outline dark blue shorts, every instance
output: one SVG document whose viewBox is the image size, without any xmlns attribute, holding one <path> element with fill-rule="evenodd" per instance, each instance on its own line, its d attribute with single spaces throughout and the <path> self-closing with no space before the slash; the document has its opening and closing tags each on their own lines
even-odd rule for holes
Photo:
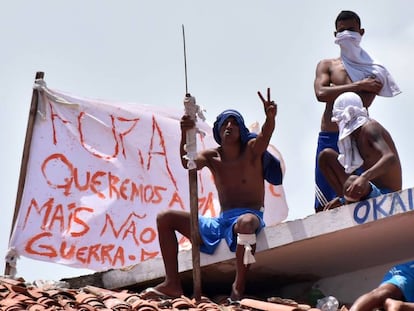
<svg viewBox="0 0 414 311">
<path fill-rule="evenodd" d="M 336 192 L 332 188 L 319 168 L 318 157 L 321 151 L 328 148 L 331 148 L 338 152 L 339 152 L 337 144 L 338 140 L 339 132 L 320 132 L 318 137 L 318 141 L 316 154 L 315 165 L 315 201 L 314 206 L 315 210 L 326 205 L 329 202 L 337 196 Z"/>
<path fill-rule="evenodd" d="M 232 252 L 235 252 L 237 245 L 237 237 L 233 230 L 233 228 L 240 216 L 248 213 L 255 214 L 258 218 L 260 222 L 260 226 L 256 232 L 257 235 L 265 225 L 263 218 L 263 212 L 261 211 L 245 208 L 236 208 L 223 212 L 216 218 L 211 217 L 199 216 L 199 229 L 202 241 L 203 242 L 200 246 L 200 251 L 212 255 L 222 239 L 225 239 L 227 244 Z"/>
<path fill-rule="evenodd" d="M 392 191 L 386 188 L 380 188 L 375 185 L 371 182 L 370 183 L 371 187 L 371 191 L 365 199 L 373 198 L 381 195 L 391 193 Z"/>
</svg>

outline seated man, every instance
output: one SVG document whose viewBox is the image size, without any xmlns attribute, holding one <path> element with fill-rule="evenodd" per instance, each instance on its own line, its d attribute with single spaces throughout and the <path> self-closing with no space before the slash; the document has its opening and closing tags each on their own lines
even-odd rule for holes
<svg viewBox="0 0 414 311">
<path fill-rule="evenodd" d="M 216 148 L 204 150 L 198 153 L 194 160 L 197 170 L 207 167 L 213 174 L 221 209 L 220 215 L 216 218 L 199 216 L 200 251 L 212 254 L 221 240 L 225 239 L 231 251 L 236 252 L 236 275 L 232 288 L 230 298 L 238 301 L 244 294 L 247 270 L 254 259 L 253 255 L 255 250 L 256 235 L 265 225 L 263 219 L 264 197 L 265 189 L 263 180 L 267 180 L 266 165 L 272 161 L 266 150 L 269 144 L 275 125 L 275 119 L 277 112 L 277 106 L 270 98 L 270 89 L 267 89 L 267 100 L 258 92 L 260 98 L 263 103 L 266 119 L 260 132 L 257 136 L 249 132 L 244 123 L 243 117 L 235 110 L 226 110 L 218 116 L 213 128 L 214 139 L 220 145 Z M 171 297 L 178 297 L 184 293 L 179 278 L 177 257 L 178 249 L 176 231 L 190 239 L 191 234 L 190 225 L 190 213 L 186 211 L 174 210 L 167 210 L 160 213 L 157 218 L 158 237 L 166 274 L 165 280 L 154 288 L 144 291 L 142 297 L 146 298 L 146 294 L 156 293 Z M 188 116 L 184 115 L 181 120 L 181 136 L 180 153 L 183 167 L 187 169 L 188 158 L 185 146 L 186 140 L 186 132 L 194 128 L 195 122 Z M 277 179 L 281 185 L 281 176 L 280 163 L 273 157 L 273 175 L 280 175 Z"/>
<path fill-rule="evenodd" d="M 401 165 L 398 153 L 392 138 L 388 131 L 378 122 L 368 117 L 367 109 L 363 107 L 361 98 L 356 93 L 346 92 L 337 97 L 334 103 L 332 120 L 339 125 L 339 136 L 338 143 L 339 153 L 330 148 L 323 150 L 320 154 L 318 159 L 321 170 L 328 181 L 335 191 L 338 197 L 331 200 L 324 210 L 340 206 L 348 202 L 354 202 L 363 200 L 383 194 L 402 190 L 402 178 Z"/>
<path fill-rule="evenodd" d="M 384 309 L 387 311 L 414 311 L 414 260 L 393 266 L 385 275 L 379 286 L 371 291 L 361 296 L 355 301 L 350 310 L 351 311 L 370 311 L 376 309 Z"/>
</svg>

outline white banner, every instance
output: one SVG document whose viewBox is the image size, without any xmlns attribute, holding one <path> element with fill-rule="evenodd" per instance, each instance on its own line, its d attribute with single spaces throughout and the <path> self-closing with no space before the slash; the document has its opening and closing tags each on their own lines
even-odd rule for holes
<svg viewBox="0 0 414 311">
<path fill-rule="evenodd" d="M 18 255 L 40 260 L 99 271 L 132 265 L 160 255 L 156 225 L 156 214 L 163 209 L 189 210 L 189 190 L 187 170 L 182 167 L 179 152 L 180 130 L 179 121 L 185 108 L 175 110 L 133 103 L 122 103 L 87 99 L 48 89 L 41 93 L 34 129 L 22 201 L 9 245 L 16 250 Z M 199 213 L 206 215 L 216 216 L 219 212 L 216 192 L 210 171 L 203 168 L 198 175 Z M 282 186 L 266 185 L 265 220 L 268 226 L 286 219 L 288 210 Z M 207 133 L 206 137 L 197 136 L 198 150 L 215 146 L 210 125 L 200 121 L 198 127 Z"/>
</svg>

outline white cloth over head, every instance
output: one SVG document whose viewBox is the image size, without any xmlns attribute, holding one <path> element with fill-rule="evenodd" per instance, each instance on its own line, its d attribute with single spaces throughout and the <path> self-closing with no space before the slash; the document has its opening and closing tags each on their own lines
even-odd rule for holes
<svg viewBox="0 0 414 311">
<path fill-rule="evenodd" d="M 346 173 L 350 174 L 364 163 L 361 157 L 355 141 L 350 135 L 357 129 L 370 120 L 366 108 L 363 107 L 362 99 L 356 93 L 350 92 L 346 92 L 337 97 L 334 103 L 332 115 L 332 121 L 337 123 L 339 128 L 338 148 L 339 152 L 338 160 L 344 168 Z"/>
<path fill-rule="evenodd" d="M 336 34 L 335 43 L 339 45 L 341 49 L 341 53 L 340 53 L 345 69 L 353 82 L 365 79 L 369 77 L 373 77 L 379 80 L 383 86 L 378 95 L 386 97 L 392 97 L 401 93 L 400 89 L 387 69 L 380 63 L 372 58 L 365 50 L 360 47 L 360 43 L 362 36 L 357 32 L 346 30 Z"/>
</svg>

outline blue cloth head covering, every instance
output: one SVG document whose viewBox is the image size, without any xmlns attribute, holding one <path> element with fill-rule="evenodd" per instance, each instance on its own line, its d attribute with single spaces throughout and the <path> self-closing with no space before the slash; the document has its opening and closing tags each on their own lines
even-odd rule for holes
<svg viewBox="0 0 414 311">
<path fill-rule="evenodd" d="M 243 148 L 249 140 L 257 137 L 257 134 L 251 133 L 245 125 L 244 120 L 241 114 L 237 111 L 232 109 L 228 109 L 219 114 L 216 119 L 213 126 L 213 135 L 216 142 L 221 145 L 220 129 L 229 117 L 234 117 L 239 126 L 241 143 L 242 143 Z M 278 185 L 282 184 L 282 180 L 283 178 L 280 163 L 280 161 L 269 152 L 265 151 L 262 156 L 263 168 L 263 172 L 265 180 L 274 185 Z"/>
<path fill-rule="evenodd" d="M 237 111 L 232 109 L 229 109 L 224 111 L 220 114 L 217 117 L 213 127 L 213 133 L 215 141 L 220 145 L 221 145 L 221 143 L 220 130 L 226 120 L 231 117 L 235 118 L 235 119 L 238 124 L 240 131 L 240 136 L 242 144 L 243 145 L 245 145 L 249 139 L 248 140 L 249 131 L 245 125 L 244 120 L 241 114 Z"/>
</svg>

